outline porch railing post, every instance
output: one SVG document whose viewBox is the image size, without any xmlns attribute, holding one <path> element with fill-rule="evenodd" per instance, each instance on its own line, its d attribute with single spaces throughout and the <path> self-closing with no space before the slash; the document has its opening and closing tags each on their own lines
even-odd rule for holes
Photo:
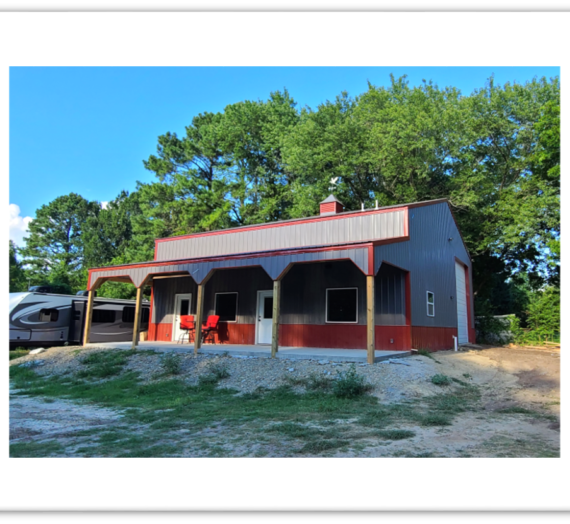
<svg viewBox="0 0 570 524">
<path fill-rule="evenodd" d="M 135 350 L 139 342 L 141 321 L 142 311 L 142 291 L 143 285 L 137 288 L 136 297 L 136 303 L 134 324 L 133 329 L 132 350 Z"/>
<path fill-rule="evenodd" d="M 374 363 L 375 353 L 375 315 L 374 284 L 374 275 L 366 275 L 367 289 L 367 361 L 370 365 Z"/>
<path fill-rule="evenodd" d="M 95 291 L 92 288 L 89 292 L 88 296 L 87 309 L 85 313 L 85 320 L 83 338 L 83 345 L 87 345 L 89 342 L 92 319 L 92 315 L 94 298 Z"/>
<path fill-rule="evenodd" d="M 194 349 L 194 353 L 196 356 L 201 346 L 202 336 L 202 321 L 203 317 L 204 295 L 204 283 L 198 284 L 197 293 L 197 304 L 195 324 L 195 334 Z"/>
<path fill-rule="evenodd" d="M 272 325 L 272 334 L 271 353 L 271 357 L 275 358 L 278 351 L 279 318 L 280 312 L 280 298 L 281 280 L 275 280 L 273 287 L 273 302 Z"/>
</svg>

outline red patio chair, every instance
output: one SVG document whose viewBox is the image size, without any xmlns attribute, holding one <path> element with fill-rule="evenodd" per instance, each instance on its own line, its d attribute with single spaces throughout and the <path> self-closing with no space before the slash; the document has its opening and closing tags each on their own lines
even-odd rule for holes
<svg viewBox="0 0 570 524">
<path fill-rule="evenodd" d="M 195 335 L 195 323 L 193 315 L 180 315 L 180 325 L 179 327 L 182 332 L 179 338 L 178 343 L 183 343 L 183 341 L 185 334 L 188 334 L 188 340 L 190 343 L 190 334 Z"/>
<path fill-rule="evenodd" d="M 206 325 L 202 327 L 202 342 L 205 342 L 207 337 L 216 333 L 218 329 L 219 317 L 218 315 L 210 315 L 207 319 Z M 212 340 L 213 342 L 213 337 Z"/>
</svg>

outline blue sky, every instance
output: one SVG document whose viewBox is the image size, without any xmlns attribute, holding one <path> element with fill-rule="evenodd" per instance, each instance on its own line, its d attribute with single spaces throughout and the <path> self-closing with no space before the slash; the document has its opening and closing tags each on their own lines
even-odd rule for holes
<svg viewBox="0 0 570 524">
<path fill-rule="evenodd" d="M 407 75 L 411 85 L 421 84 L 422 79 L 431 80 L 441 87 L 454 86 L 467 95 L 484 83 L 493 74 L 497 83 L 524 82 L 536 76 L 559 76 L 559 68 L 551 67 L 309 67 L 248 67 L 176 68 L 18 67 L 10 69 L 10 237 L 20 243 L 27 224 L 37 208 L 64 194 L 76 191 L 88 200 L 111 201 L 122 189 L 135 190 L 137 180 L 150 183 L 155 176 L 144 169 L 142 161 L 156 151 L 157 136 L 169 131 L 182 134 L 194 115 L 203 112 L 221 111 L 228 104 L 247 99 L 266 99 L 270 92 L 287 88 L 300 107 L 307 105 L 314 108 L 320 103 L 333 99 L 343 90 L 354 96 L 366 91 L 368 81 L 376 85 L 389 85 L 391 72 L 396 76 Z"/>
</svg>

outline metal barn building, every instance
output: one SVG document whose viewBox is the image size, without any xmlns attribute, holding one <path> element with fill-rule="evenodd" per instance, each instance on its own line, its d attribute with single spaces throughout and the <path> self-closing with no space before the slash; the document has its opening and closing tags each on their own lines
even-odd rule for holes
<svg viewBox="0 0 570 524">
<path fill-rule="evenodd" d="M 456 335 L 460 343 L 475 342 L 472 287 L 471 261 L 447 200 L 435 200 L 367 210 L 343 212 L 343 205 L 331 196 L 321 203 L 319 216 L 160 239 L 155 240 L 155 259 L 148 262 L 90 269 L 88 284 L 91 302 L 93 291 L 106 281 L 132 282 L 137 288 L 137 301 L 141 301 L 143 286 L 152 285 L 151 314 L 148 335 L 149 341 L 176 341 L 179 336 L 180 315 L 196 315 L 196 350 L 200 347 L 201 322 L 209 315 L 220 315 L 220 320 L 214 343 L 220 344 L 270 345 L 274 356 L 279 347 L 368 349 L 369 363 L 373 361 L 374 350 L 451 349 Z M 133 336 L 133 348 L 139 342 L 139 327 Z M 84 343 L 89 341 L 87 328 Z"/>
</svg>

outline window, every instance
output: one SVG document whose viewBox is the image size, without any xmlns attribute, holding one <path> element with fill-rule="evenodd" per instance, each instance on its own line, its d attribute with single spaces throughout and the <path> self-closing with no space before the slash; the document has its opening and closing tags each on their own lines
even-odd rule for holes
<svg viewBox="0 0 570 524">
<path fill-rule="evenodd" d="M 56 322 L 58 319 L 59 315 L 59 311 L 56 309 L 41 309 L 39 315 L 39 321 L 42 322 Z"/>
<path fill-rule="evenodd" d="M 122 322 L 127 323 L 134 323 L 135 313 L 135 307 L 129 306 L 127 306 L 123 308 L 122 315 Z"/>
<path fill-rule="evenodd" d="M 111 323 L 115 322 L 115 310 L 98 309 L 94 309 L 93 312 L 92 323 Z"/>
<path fill-rule="evenodd" d="M 219 321 L 228 322 L 237 322 L 237 304 L 238 292 L 233 292 L 231 293 L 217 293 L 215 296 L 215 315 L 220 316 Z"/>
<path fill-rule="evenodd" d="M 122 316 L 122 323 L 134 323 L 135 317 L 135 307 L 129 306 L 123 307 Z M 149 319 L 149 308 L 143 307 L 142 314 L 141 323 L 146 323 Z"/>
<path fill-rule="evenodd" d="M 358 323 L 358 292 L 357 288 L 341 288 L 339 289 L 326 289 L 326 323 Z"/>
<path fill-rule="evenodd" d="M 435 314 L 434 294 L 435 293 L 428 291 L 427 291 L 427 315 L 434 318 Z"/>
</svg>

